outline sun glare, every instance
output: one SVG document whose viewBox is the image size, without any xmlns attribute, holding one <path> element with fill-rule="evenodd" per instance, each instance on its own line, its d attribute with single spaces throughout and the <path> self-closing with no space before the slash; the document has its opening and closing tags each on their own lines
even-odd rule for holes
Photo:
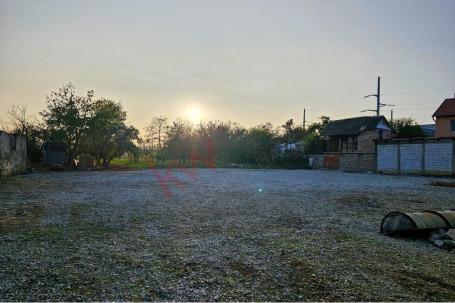
<svg viewBox="0 0 455 303">
<path fill-rule="evenodd" d="M 193 122 L 198 122 L 201 120 L 202 116 L 202 112 L 201 112 L 200 108 L 193 106 L 187 110 L 187 118 Z"/>
</svg>

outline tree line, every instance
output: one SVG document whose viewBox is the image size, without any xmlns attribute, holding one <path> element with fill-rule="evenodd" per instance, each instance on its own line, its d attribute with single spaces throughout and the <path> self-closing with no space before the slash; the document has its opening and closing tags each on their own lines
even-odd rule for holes
<svg viewBox="0 0 455 303">
<path fill-rule="evenodd" d="M 270 165 L 271 159 L 270 154 L 273 147 L 280 143 L 293 143 L 300 141 L 310 142 L 319 139 L 321 130 L 329 121 L 328 117 L 322 117 L 321 122 L 315 123 L 304 129 L 302 125 L 296 125 L 291 119 L 281 126 L 275 128 L 270 122 L 248 128 L 244 127 L 234 122 L 210 121 L 194 125 L 188 121 L 180 119 L 172 121 L 165 117 L 159 116 L 153 118 L 145 129 L 144 143 L 151 148 L 153 159 L 159 164 L 169 160 L 177 160 L 179 165 L 189 165 L 193 162 L 208 162 L 218 166 L 226 166 L 234 163 L 255 165 L 261 163 Z"/>
<path fill-rule="evenodd" d="M 38 116 L 28 117 L 25 106 L 12 106 L 8 112 L 10 117 L 9 128 L 11 132 L 26 135 L 29 153 L 32 159 L 39 160 L 41 143 L 50 142 L 58 144 L 64 148 L 68 160 L 66 165 L 73 166 L 74 159 L 83 154 L 94 156 L 99 166 L 108 168 L 114 158 L 128 155 L 133 158 L 144 157 L 157 166 L 172 165 L 187 166 L 197 164 L 207 166 L 224 166 L 234 164 L 271 164 L 271 150 L 276 144 L 301 142 L 305 142 L 305 153 L 323 152 L 321 132 L 330 121 L 330 117 L 324 116 L 320 117 L 318 122 L 303 126 L 290 119 L 276 128 L 270 122 L 247 128 L 235 122 L 210 121 L 193 124 L 187 120 L 179 119 L 172 120 L 163 116 L 154 116 L 144 129 L 142 136 L 137 128 L 127 124 L 127 114 L 121 103 L 107 98 L 96 98 L 93 89 L 83 96 L 77 95 L 73 84 L 67 84 L 46 96 L 46 107 Z M 392 125 L 397 136 L 423 136 L 421 129 L 414 120 L 407 118 L 394 120 Z M 294 153 L 289 160 L 299 162 L 306 154 Z"/>
</svg>

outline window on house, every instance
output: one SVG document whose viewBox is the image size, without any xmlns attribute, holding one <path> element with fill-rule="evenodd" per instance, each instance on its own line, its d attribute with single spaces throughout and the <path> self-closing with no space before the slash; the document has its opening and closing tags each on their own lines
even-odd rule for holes
<svg viewBox="0 0 455 303">
<path fill-rule="evenodd" d="M 451 131 L 454 132 L 455 132 L 455 120 L 451 120 Z"/>
<path fill-rule="evenodd" d="M 345 137 L 343 137 L 344 150 L 343 148 L 342 152 L 343 151 L 349 152 L 349 137 L 347 136 Z"/>
<path fill-rule="evenodd" d="M 339 150 L 339 142 L 338 138 L 330 138 L 329 143 L 328 141 L 327 151 L 332 152 L 338 152 Z"/>
<path fill-rule="evenodd" d="M 358 142 L 357 138 L 358 140 L 357 136 L 353 136 L 352 139 L 352 151 L 355 152 L 357 151 L 358 147 Z"/>
</svg>

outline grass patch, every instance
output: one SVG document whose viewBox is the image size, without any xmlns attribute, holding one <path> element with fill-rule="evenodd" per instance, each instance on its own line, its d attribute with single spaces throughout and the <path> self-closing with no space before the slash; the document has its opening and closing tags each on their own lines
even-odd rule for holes
<svg viewBox="0 0 455 303">
<path fill-rule="evenodd" d="M 153 167 L 153 162 L 149 162 L 140 160 L 136 161 L 132 161 L 125 159 L 113 159 L 110 163 L 110 167 L 113 169 L 144 169 L 148 168 Z"/>
</svg>

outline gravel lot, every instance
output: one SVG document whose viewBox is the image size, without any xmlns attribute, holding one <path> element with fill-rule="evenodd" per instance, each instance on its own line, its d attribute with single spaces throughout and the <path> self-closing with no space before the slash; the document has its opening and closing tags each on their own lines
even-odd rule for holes
<svg viewBox="0 0 455 303">
<path fill-rule="evenodd" d="M 423 241 L 396 239 L 378 234 L 381 218 L 391 210 L 411 211 L 455 208 L 455 188 L 430 186 L 431 178 L 342 173 L 333 171 L 285 170 L 200 169 L 196 170 L 150 170 L 119 172 L 67 172 L 39 173 L 11 178 L 0 182 L 0 301 L 7 301 L 57 301 L 182 300 L 189 301 L 238 300 L 242 301 L 351 300 L 455 301 L 455 254 L 435 247 Z"/>
</svg>

